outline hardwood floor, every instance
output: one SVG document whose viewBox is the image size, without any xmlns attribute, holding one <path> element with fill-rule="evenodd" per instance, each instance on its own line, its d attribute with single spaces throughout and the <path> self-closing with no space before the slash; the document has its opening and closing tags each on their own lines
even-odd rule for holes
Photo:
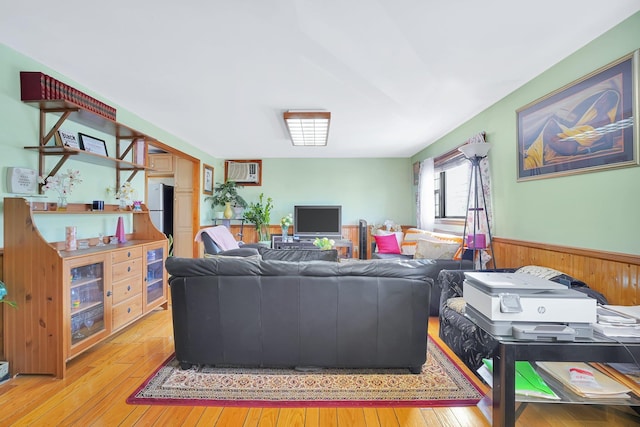
<svg viewBox="0 0 640 427">
<path fill-rule="evenodd" d="M 75 426 L 216 426 L 418 426 L 489 426 L 477 407 L 426 408 L 268 408 L 161 406 L 127 405 L 124 400 L 174 351 L 170 311 L 158 310 L 100 345 L 69 362 L 65 380 L 57 380 L 49 376 L 21 375 L 0 386 L 0 425 Z M 604 409 L 584 406 L 551 404 L 535 405 L 531 404 L 523 412 L 517 424 L 525 426 L 628 426 L 638 422 L 629 415 L 630 409 L 609 407 Z M 433 318 L 430 324 L 431 331 L 437 331 L 437 319 Z"/>
</svg>

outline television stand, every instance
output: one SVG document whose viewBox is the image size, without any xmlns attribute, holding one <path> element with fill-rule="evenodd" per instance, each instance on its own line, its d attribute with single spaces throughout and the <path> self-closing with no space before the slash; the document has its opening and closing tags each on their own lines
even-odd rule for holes
<svg viewBox="0 0 640 427">
<path fill-rule="evenodd" d="M 282 242 L 282 235 L 272 235 L 272 248 L 280 250 L 292 250 L 296 249 L 315 250 L 321 250 L 313 244 L 315 238 L 307 237 L 302 237 L 298 239 L 286 242 Z M 334 248 L 338 250 L 338 256 L 341 258 L 352 258 L 353 254 L 353 244 L 351 240 L 347 239 L 334 239 L 335 243 Z"/>
</svg>

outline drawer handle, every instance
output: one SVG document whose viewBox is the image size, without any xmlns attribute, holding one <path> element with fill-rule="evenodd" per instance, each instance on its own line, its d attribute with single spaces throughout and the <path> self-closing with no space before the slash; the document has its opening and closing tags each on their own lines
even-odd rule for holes
<svg viewBox="0 0 640 427">
<path fill-rule="evenodd" d="M 130 257 L 131 255 L 130 251 L 129 253 L 128 251 L 127 256 Z"/>
<path fill-rule="evenodd" d="M 128 265 L 127 271 L 130 272 L 131 271 L 131 267 L 129 266 Z"/>
<path fill-rule="evenodd" d="M 130 285 L 127 287 L 127 291 L 130 291 L 131 290 L 131 286 Z"/>
<path fill-rule="evenodd" d="M 112 292 L 111 291 L 107 291 L 107 295 L 109 298 L 112 294 Z"/>
<path fill-rule="evenodd" d="M 127 309 L 127 313 L 130 313 L 131 312 L 131 308 L 130 307 Z"/>
</svg>

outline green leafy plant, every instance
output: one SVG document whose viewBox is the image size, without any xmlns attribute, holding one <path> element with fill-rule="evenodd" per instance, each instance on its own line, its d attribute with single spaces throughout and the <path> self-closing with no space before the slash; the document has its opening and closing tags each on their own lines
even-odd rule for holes
<svg viewBox="0 0 640 427">
<path fill-rule="evenodd" d="M 330 250 L 335 245 L 335 241 L 333 239 L 329 239 L 325 237 L 323 238 L 316 238 L 313 243 L 314 245 L 322 250 Z"/>
<path fill-rule="evenodd" d="M 270 215 L 272 208 L 273 210 L 272 198 L 268 197 L 265 202 L 263 192 L 259 196 L 259 201 L 250 203 L 244 213 L 244 218 L 249 222 L 254 224 L 259 237 L 259 241 L 266 241 L 270 239 L 270 234 L 268 228 L 270 221 Z"/>
<path fill-rule="evenodd" d="M 7 304 L 12 307 L 17 307 L 17 303 L 14 301 L 9 301 L 4 299 L 4 298 L 7 294 L 6 288 L 4 283 L 0 280 L 0 303 L 4 303 Z"/>
<path fill-rule="evenodd" d="M 246 208 L 247 203 L 243 197 L 238 194 L 238 188 L 243 188 L 234 181 L 228 180 L 224 183 L 216 183 L 214 190 L 214 195 L 205 198 L 205 201 L 211 201 L 212 210 L 217 206 L 225 206 L 228 202 L 233 206 Z"/>
</svg>

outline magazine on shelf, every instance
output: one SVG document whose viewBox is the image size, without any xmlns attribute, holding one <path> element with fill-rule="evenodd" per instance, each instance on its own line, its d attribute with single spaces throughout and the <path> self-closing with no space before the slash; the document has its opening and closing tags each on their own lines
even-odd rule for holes
<svg viewBox="0 0 640 427">
<path fill-rule="evenodd" d="M 631 389 L 586 363 L 582 362 L 535 362 L 539 367 L 556 379 L 569 389 L 580 396 L 587 398 L 630 398 Z"/>
<path fill-rule="evenodd" d="M 640 369 L 635 363 L 592 363 L 592 365 L 622 384 L 630 388 L 635 395 L 640 397 Z"/>
</svg>

